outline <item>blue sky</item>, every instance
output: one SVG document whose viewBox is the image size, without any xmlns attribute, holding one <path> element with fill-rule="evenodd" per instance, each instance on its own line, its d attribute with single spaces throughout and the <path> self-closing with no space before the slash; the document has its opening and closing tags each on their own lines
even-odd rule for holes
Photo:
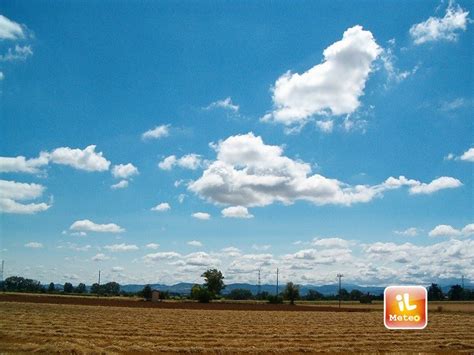
<svg viewBox="0 0 474 355">
<path fill-rule="evenodd" d="M 126 283 L 196 281 L 207 267 L 220 267 L 229 281 L 254 281 L 260 268 L 265 282 L 272 282 L 278 266 L 284 281 L 318 284 L 332 282 L 339 271 L 350 281 L 362 284 L 421 283 L 464 276 L 473 281 L 473 158 L 472 2 L 388 2 L 364 1 L 355 6 L 344 1 L 259 3 L 211 2 L 129 2 L 71 3 L 3 1 L 0 22 L 1 149 L 0 154 L 0 252 L 6 263 L 5 276 L 18 274 L 45 281 L 94 282 L 99 268 L 106 279 Z"/>
</svg>

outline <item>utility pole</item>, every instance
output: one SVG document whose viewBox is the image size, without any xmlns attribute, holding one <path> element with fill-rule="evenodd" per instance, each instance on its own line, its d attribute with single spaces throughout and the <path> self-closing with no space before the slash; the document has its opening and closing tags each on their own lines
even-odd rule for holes
<svg viewBox="0 0 474 355">
<path fill-rule="evenodd" d="M 261 292 L 261 269 L 259 269 L 258 272 L 258 282 L 257 289 L 258 291 L 257 296 L 260 296 Z"/>
<path fill-rule="evenodd" d="M 276 296 L 278 296 L 279 288 L 279 270 L 277 267 L 277 272 L 276 277 L 277 275 L 276 284 Z"/>
<path fill-rule="evenodd" d="M 98 281 L 98 285 L 100 286 L 100 282 L 101 272 L 99 269 Z"/>
<path fill-rule="evenodd" d="M 344 275 L 339 273 L 338 272 L 337 277 L 339 280 L 339 288 L 338 286 L 339 292 L 338 291 L 339 296 L 339 309 L 341 306 L 341 280 Z"/>
</svg>

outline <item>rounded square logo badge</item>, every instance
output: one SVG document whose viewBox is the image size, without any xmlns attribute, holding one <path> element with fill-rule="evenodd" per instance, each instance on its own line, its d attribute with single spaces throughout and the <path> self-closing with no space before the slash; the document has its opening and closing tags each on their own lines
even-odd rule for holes
<svg viewBox="0 0 474 355">
<path fill-rule="evenodd" d="M 427 293 L 426 288 L 419 286 L 388 286 L 384 292 L 384 323 L 386 328 L 391 329 L 424 329 L 426 326 L 428 321 L 427 306 Z"/>
</svg>

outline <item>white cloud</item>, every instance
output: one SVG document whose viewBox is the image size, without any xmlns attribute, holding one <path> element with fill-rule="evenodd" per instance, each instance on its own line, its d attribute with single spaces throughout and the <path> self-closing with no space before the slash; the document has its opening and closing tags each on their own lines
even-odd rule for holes
<svg viewBox="0 0 474 355">
<path fill-rule="evenodd" d="M 149 249 L 155 250 L 159 248 L 160 246 L 160 244 L 156 243 L 150 243 L 146 245 L 146 248 Z"/>
<path fill-rule="evenodd" d="M 0 81 L 4 79 L 5 78 L 4 73 L 0 71 Z"/>
<path fill-rule="evenodd" d="M 202 198 L 214 203 L 219 204 L 248 207 L 269 205 L 276 202 L 291 204 L 298 200 L 306 200 L 318 205 L 335 204 L 350 206 L 355 203 L 366 203 L 377 197 L 381 197 L 385 191 L 408 186 L 411 194 L 431 193 L 446 188 L 458 187 L 462 185 L 459 180 L 448 177 L 441 177 L 428 184 L 415 180 L 411 180 L 401 176 L 397 178 L 390 177 L 383 183 L 376 185 L 361 185 L 351 186 L 335 179 L 327 178 L 319 174 L 311 175 L 311 165 L 301 161 L 291 159 L 283 155 L 283 150 L 280 146 L 265 145 L 261 137 L 256 137 L 252 132 L 244 135 L 232 136 L 214 146 L 217 153 L 217 160 L 211 163 L 200 178 L 190 183 L 187 188 Z"/>
<path fill-rule="evenodd" d="M 110 257 L 105 255 L 106 254 L 100 253 L 97 254 L 90 259 L 93 261 L 105 261 L 110 259 Z"/>
<path fill-rule="evenodd" d="M 164 202 L 165 203 L 161 203 L 152 208 L 151 207 L 151 211 L 153 211 L 162 212 L 167 211 L 171 209 L 170 205 L 168 203 Z"/>
<path fill-rule="evenodd" d="M 34 203 L 24 204 L 17 201 L 33 200 L 41 197 L 45 189 L 45 187 L 41 185 L 33 183 L 21 183 L 13 181 L 0 180 L 0 210 L 2 213 L 21 214 L 33 214 L 44 211 L 50 208 L 52 204 L 40 203 Z"/>
<path fill-rule="evenodd" d="M 302 74 L 288 72 L 276 80 L 273 90 L 274 111 L 265 115 L 262 120 L 281 123 L 286 125 L 303 124 L 313 115 L 341 115 L 354 113 L 360 105 L 359 99 L 364 93 L 365 84 L 371 71 L 371 65 L 381 52 L 381 48 L 376 43 L 371 32 L 365 30 L 360 26 L 355 26 L 344 31 L 342 40 L 334 43 L 324 50 L 324 62 L 318 64 Z"/>
<path fill-rule="evenodd" d="M 413 25 L 410 29 L 410 34 L 415 44 L 419 45 L 424 43 L 442 40 L 449 41 L 457 41 L 460 31 L 465 31 L 469 21 L 468 16 L 469 12 L 462 9 L 459 5 L 454 5 L 451 1 L 443 18 L 433 17 L 428 18 L 426 21 Z"/>
<path fill-rule="evenodd" d="M 111 233 L 120 233 L 126 230 L 116 224 L 112 223 L 104 224 L 97 224 L 87 219 L 81 220 L 76 221 L 70 226 L 69 230 L 80 231 L 90 232 Z"/>
<path fill-rule="evenodd" d="M 474 234 L 474 224 L 469 224 L 460 230 L 455 228 L 450 225 L 439 225 L 429 232 L 429 236 L 432 237 L 443 237 L 441 236 L 450 237 L 459 237 L 464 236 L 466 237 Z"/>
<path fill-rule="evenodd" d="M 429 183 L 423 183 L 417 182 L 417 184 L 410 187 L 409 192 L 412 194 L 430 194 L 436 192 L 440 190 L 445 189 L 457 188 L 463 185 L 459 180 L 451 177 L 443 177 L 438 178 Z"/>
<path fill-rule="evenodd" d="M 10 62 L 19 60 L 22 61 L 26 60 L 29 56 L 33 55 L 33 50 L 32 52 L 31 46 L 27 45 L 23 46 L 17 45 L 16 44 L 14 48 L 9 48 L 7 52 L 5 54 L 1 55 L 0 56 L 0 61 L 8 61 Z"/>
<path fill-rule="evenodd" d="M 197 219 L 204 220 L 209 220 L 211 218 L 210 214 L 202 212 L 196 212 L 198 213 L 193 213 L 192 216 L 193 217 Z"/>
<path fill-rule="evenodd" d="M 127 180 L 122 180 L 117 183 L 112 185 L 111 184 L 111 189 L 123 189 L 128 187 L 129 183 Z"/>
<path fill-rule="evenodd" d="M 124 268 L 119 266 L 114 266 L 116 267 L 112 267 L 111 270 L 111 271 L 115 273 L 124 271 Z"/>
<path fill-rule="evenodd" d="M 163 138 L 169 136 L 169 130 L 170 126 L 169 124 L 167 125 L 161 125 L 147 131 L 142 134 L 142 139 L 144 140 L 157 139 Z"/>
<path fill-rule="evenodd" d="M 155 262 L 163 260 L 169 260 L 181 257 L 181 254 L 174 252 L 160 252 L 156 253 L 148 254 L 142 257 L 142 259 L 146 262 Z"/>
<path fill-rule="evenodd" d="M 322 132 L 326 133 L 330 133 L 333 131 L 334 125 L 334 121 L 332 120 L 319 120 L 315 122 L 317 126 Z"/>
<path fill-rule="evenodd" d="M 49 161 L 48 154 L 44 152 L 41 152 L 38 158 L 27 159 L 23 156 L 13 157 L 0 157 L 0 172 L 5 173 L 13 172 L 34 173 L 38 173 L 40 172 L 39 168 L 48 164 Z"/>
<path fill-rule="evenodd" d="M 0 14 L 0 40 L 15 40 L 20 39 L 25 37 L 25 34 L 23 29 L 21 25 L 15 22 Z"/>
<path fill-rule="evenodd" d="M 418 235 L 419 231 L 419 229 L 415 227 L 411 227 L 409 228 L 401 231 L 395 230 L 394 233 L 398 235 L 413 237 Z"/>
<path fill-rule="evenodd" d="M 178 166 L 186 169 L 195 170 L 201 167 L 203 163 L 201 156 L 197 154 L 188 154 L 178 158 L 174 155 L 168 156 L 162 161 L 158 164 L 159 168 L 163 170 L 171 170 L 173 167 Z"/>
<path fill-rule="evenodd" d="M 27 248 L 32 248 L 34 249 L 43 248 L 43 244 L 38 242 L 30 242 L 24 245 Z"/>
<path fill-rule="evenodd" d="M 227 98 L 213 102 L 204 109 L 208 110 L 216 108 L 221 108 L 227 110 L 233 111 L 234 112 L 238 112 L 239 110 L 239 105 L 237 105 L 233 103 L 231 98 L 227 96 Z"/>
<path fill-rule="evenodd" d="M 49 158 L 51 162 L 63 165 L 67 165 L 80 170 L 91 171 L 104 171 L 109 170 L 110 162 L 104 158 L 102 152 L 95 152 L 96 145 L 89 145 L 84 150 L 78 149 L 72 149 L 68 147 L 64 147 L 58 148 L 49 153 Z"/>
<path fill-rule="evenodd" d="M 350 243 L 346 240 L 341 238 L 335 237 L 331 237 L 333 238 L 314 238 L 311 243 L 314 247 L 315 246 L 322 248 L 348 248 Z"/>
<path fill-rule="evenodd" d="M 474 162 L 474 147 L 472 147 L 462 154 L 459 159 L 464 161 L 473 162 Z"/>
<path fill-rule="evenodd" d="M 247 208 L 242 206 L 232 206 L 222 210 L 221 213 L 224 218 L 234 218 L 249 219 L 255 217 L 251 214 L 250 214 Z"/>
<path fill-rule="evenodd" d="M 203 245 L 200 241 L 194 240 L 190 240 L 192 241 L 188 241 L 187 244 L 191 246 L 198 247 L 202 247 Z"/>
<path fill-rule="evenodd" d="M 133 164 L 129 163 L 127 164 L 123 164 L 115 165 L 112 169 L 112 173 L 113 177 L 123 179 L 127 179 L 139 173 L 137 168 L 133 165 Z"/>
<path fill-rule="evenodd" d="M 104 248 L 112 252 L 120 252 L 131 251 L 135 251 L 139 249 L 136 245 L 130 244 L 121 243 L 121 244 L 106 245 Z"/>
</svg>

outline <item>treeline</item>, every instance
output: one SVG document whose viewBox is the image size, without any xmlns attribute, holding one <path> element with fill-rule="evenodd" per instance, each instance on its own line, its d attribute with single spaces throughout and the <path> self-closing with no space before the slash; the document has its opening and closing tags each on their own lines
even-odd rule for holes
<svg viewBox="0 0 474 355">
<path fill-rule="evenodd" d="M 286 300 L 293 304 L 296 300 L 313 301 L 329 301 L 333 300 L 354 301 L 364 303 L 370 303 L 375 300 L 383 300 L 383 294 L 375 295 L 355 289 L 348 291 L 342 287 L 339 294 L 325 295 L 315 290 L 309 290 L 306 295 L 300 295 L 299 286 L 290 282 L 286 284 L 278 295 L 262 292 L 255 294 L 247 289 L 234 289 L 225 294 L 222 292 L 225 288 L 223 273 L 216 269 L 209 269 L 201 275 L 206 281 L 201 285 L 197 284 L 193 286 L 189 295 L 183 295 L 160 290 L 159 299 L 190 299 L 202 302 L 209 302 L 214 299 L 243 300 L 265 300 L 271 303 L 281 303 Z M 59 294 L 68 294 L 91 295 L 140 297 L 151 301 L 152 293 L 151 285 L 146 285 L 143 290 L 136 292 L 126 292 L 121 290 L 120 284 L 113 282 L 102 284 L 95 283 L 88 288 L 84 283 L 80 283 L 75 286 L 67 281 L 62 287 L 51 282 L 49 285 L 43 285 L 38 281 L 13 275 L 0 283 L 0 291 L 7 292 L 25 292 Z M 434 283 L 428 289 L 428 300 L 433 301 L 441 301 L 445 300 L 454 301 L 474 300 L 474 291 L 458 285 L 451 286 L 448 292 L 444 293 L 438 285 Z"/>
</svg>

